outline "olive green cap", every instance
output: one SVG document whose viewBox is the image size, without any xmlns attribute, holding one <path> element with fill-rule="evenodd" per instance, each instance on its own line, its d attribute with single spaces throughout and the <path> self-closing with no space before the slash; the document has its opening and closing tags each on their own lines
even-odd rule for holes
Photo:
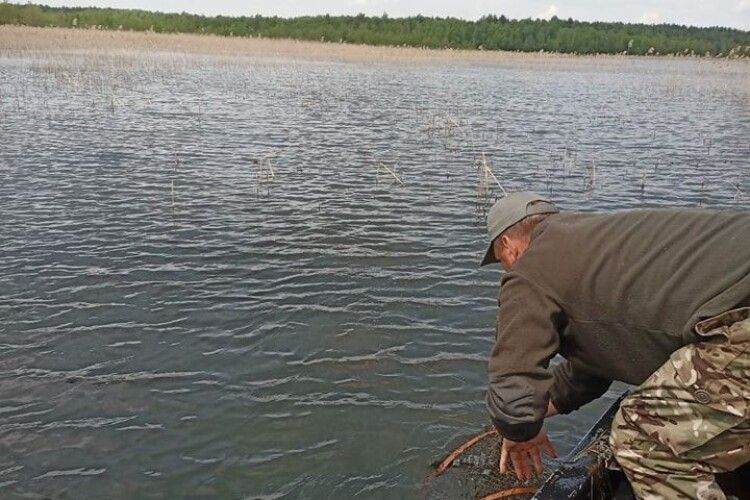
<svg viewBox="0 0 750 500">
<path fill-rule="evenodd" d="M 517 192 L 508 194 L 499 200 L 490 208 L 487 218 L 487 228 L 490 242 L 489 247 L 480 266 L 498 262 L 494 255 L 493 244 L 494 240 L 509 228 L 529 216 L 541 214 L 559 213 L 558 209 L 549 199 L 532 192 Z"/>
</svg>

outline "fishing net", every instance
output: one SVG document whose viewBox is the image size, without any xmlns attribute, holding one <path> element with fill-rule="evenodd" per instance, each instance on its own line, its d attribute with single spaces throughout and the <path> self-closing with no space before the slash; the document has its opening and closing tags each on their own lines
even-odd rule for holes
<svg viewBox="0 0 750 500">
<path fill-rule="evenodd" d="M 435 469 L 425 482 L 423 498 L 436 499 L 446 499 L 450 498 L 496 500 L 507 498 L 513 500 L 531 499 L 538 500 L 611 500 L 634 499 L 633 494 L 623 474 L 618 471 L 609 444 L 611 424 L 623 398 L 627 396 L 627 391 L 619 397 L 589 430 L 566 458 L 546 462 L 544 474 L 529 481 L 519 481 L 512 471 L 501 475 L 499 471 L 500 437 L 491 427 L 460 443 L 446 457 L 435 464 Z"/>
<path fill-rule="evenodd" d="M 557 462 L 547 463 L 543 475 L 527 481 L 518 480 L 512 471 L 504 474 L 499 473 L 500 438 L 494 429 L 489 428 L 463 441 L 452 451 L 442 459 L 434 464 L 435 469 L 425 482 L 423 497 L 429 499 L 470 499 L 493 500 L 505 499 L 518 500 L 530 499 L 539 492 L 539 498 L 557 498 L 560 493 L 555 483 L 560 479 L 569 486 L 571 477 L 583 481 L 590 480 L 597 491 L 607 494 L 609 489 L 606 479 L 606 464 L 611 463 L 612 455 L 608 444 L 609 428 L 608 422 L 606 428 L 600 428 L 588 435 L 584 446 L 572 453 L 564 463 Z"/>
<path fill-rule="evenodd" d="M 435 469 L 432 475 L 425 481 L 424 497 L 430 499 L 453 499 L 458 498 L 491 500 L 507 498 L 513 500 L 530 499 L 549 473 L 542 477 L 526 481 L 518 480 L 513 472 L 499 474 L 500 438 L 495 430 L 488 428 L 478 434 L 462 442 L 448 455 L 434 464 Z"/>
</svg>

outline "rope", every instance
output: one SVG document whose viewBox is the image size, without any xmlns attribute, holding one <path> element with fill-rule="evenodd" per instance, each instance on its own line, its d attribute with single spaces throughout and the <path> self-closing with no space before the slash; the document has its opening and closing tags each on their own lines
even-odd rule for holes
<svg viewBox="0 0 750 500">
<path fill-rule="evenodd" d="M 535 487 L 517 487 L 503 490 L 493 493 L 481 498 L 481 500 L 495 500 L 505 498 L 512 496 L 526 494 L 535 493 L 538 489 Z"/>
</svg>

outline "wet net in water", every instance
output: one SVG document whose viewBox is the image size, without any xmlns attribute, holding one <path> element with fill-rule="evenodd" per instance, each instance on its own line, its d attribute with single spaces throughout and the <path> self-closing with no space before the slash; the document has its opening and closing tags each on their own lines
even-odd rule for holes
<svg viewBox="0 0 750 500">
<path fill-rule="evenodd" d="M 490 500 L 509 498 L 513 500 L 530 499 L 549 474 L 546 467 L 544 476 L 525 481 L 518 480 L 512 471 L 501 475 L 498 468 L 501 439 L 494 429 L 489 428 L 463 441 L 446 456 L 434 464 L 436 470 L 426 479 L 423 498 L 434 499 L 462 498 Z"/>
</svg>

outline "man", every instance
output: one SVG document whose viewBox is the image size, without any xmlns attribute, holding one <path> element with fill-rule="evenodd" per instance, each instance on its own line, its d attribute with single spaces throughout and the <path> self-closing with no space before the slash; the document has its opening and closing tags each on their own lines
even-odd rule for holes
<svg viewBox="0 0 750 500">
<path fill-rule="evenodd" d="M 513 193 L 496 202 L 487 218 L 490 246 L 481 265 L 500 261 L 506 271 L 501 284 L 495 345 L 489 361 L 488 411 L 499 433 L 504 437 L 499 468 L 505 473 L 510 462 L 520 480 L 542 471 L 541 452 L 554 455 L 554 449 L 542 428 L 544 417 L 573 411 L 603 394 L 614 379 L 638 386 L 622 403 L 612 427 L 611 442 L 614 453 L 639 498 L 725 499 L 713 474 L 734 469 L 750 460 L 750 213 L 701 210 L 645 210 L 610 213 L 560 213 L 552 202 L 532 193 Z M 565 360 L 551 369 L 550 361 L 559 353 Z"/>
</svg>

